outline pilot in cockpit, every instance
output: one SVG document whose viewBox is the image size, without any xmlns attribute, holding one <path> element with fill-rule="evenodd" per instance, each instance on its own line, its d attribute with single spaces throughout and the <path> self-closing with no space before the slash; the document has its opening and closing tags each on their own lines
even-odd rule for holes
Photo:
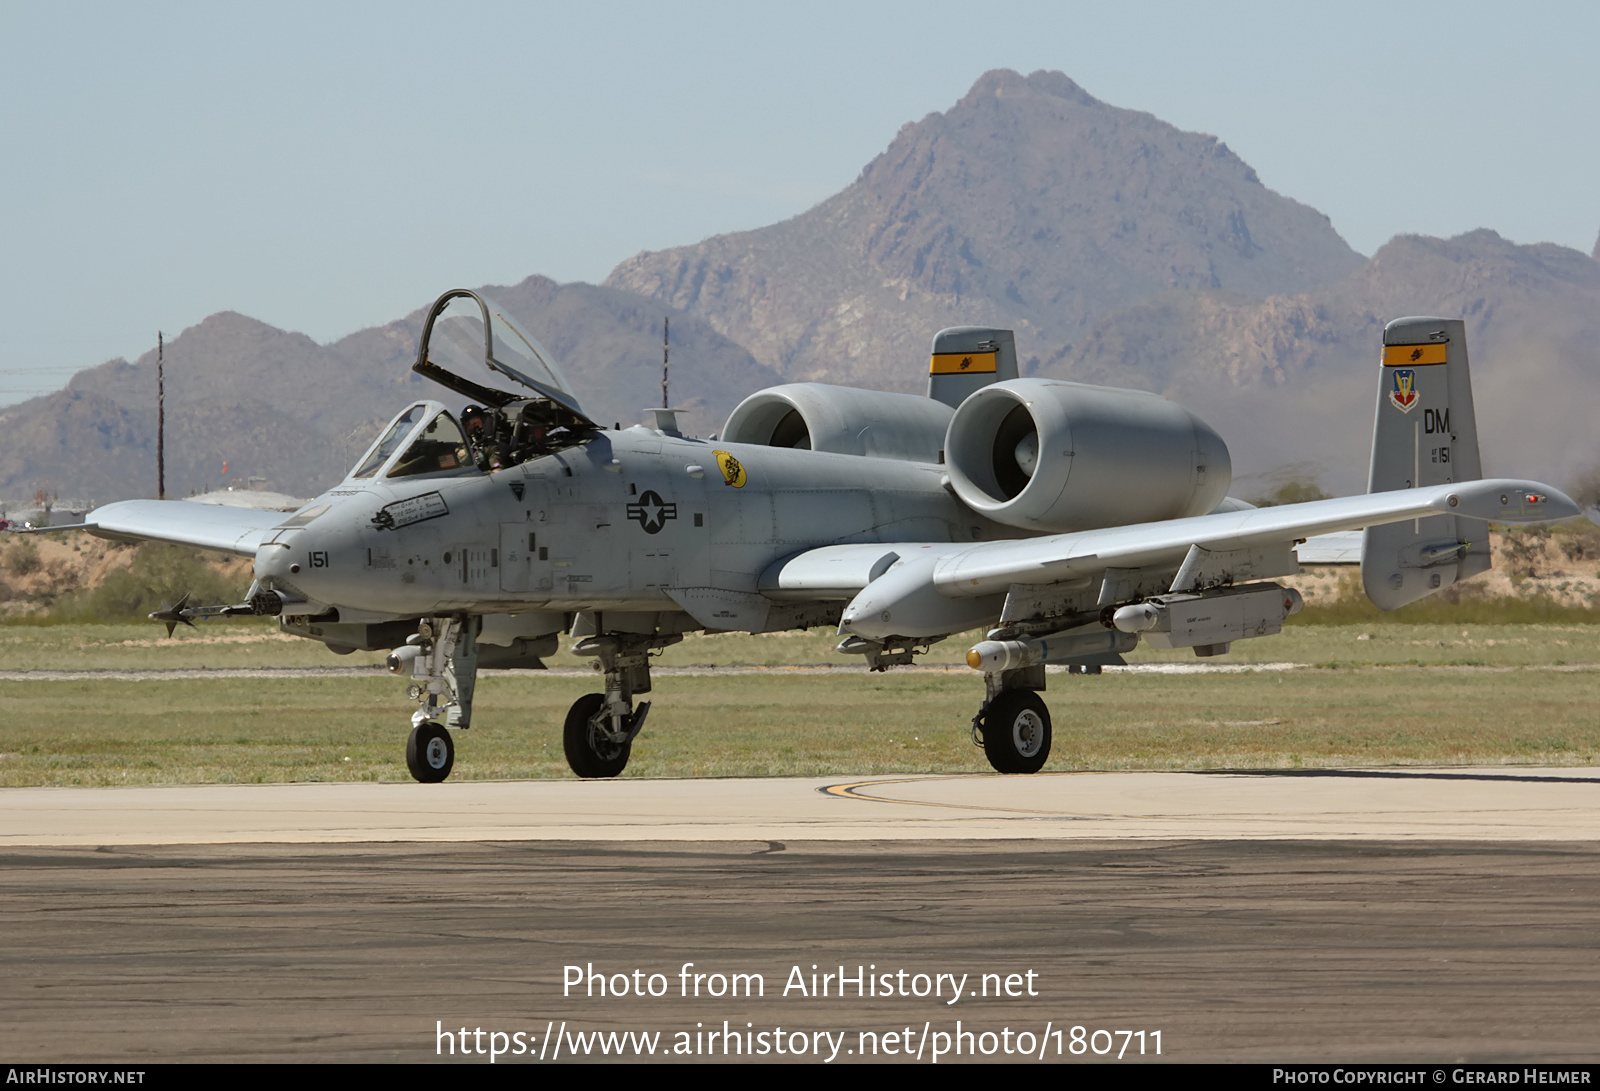
<svg viewBox="0 0 1600 1091">
<path fill-rule="evenodd" d="M 503 469 L 537 458 L 571 443 L 561 429 L 551 427 L 546 410 L 536 403 L 522 405 L 513 422 L 506 411 L 469 404 L 464 408 L 460 417 L 467 453 L 465 458 L 485 472 Z"/>
<path fill-rule="evenodd" d="M 487 471 L 490 467 L 490 445 L 485 410 L 475 405 L 469 405 L 462 411 L 462 422 L 473 457 L 481 469 Z"/>
</svg>

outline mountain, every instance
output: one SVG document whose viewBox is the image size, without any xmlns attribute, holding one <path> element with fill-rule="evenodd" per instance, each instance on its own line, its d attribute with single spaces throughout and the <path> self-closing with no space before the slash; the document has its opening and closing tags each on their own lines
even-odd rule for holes
<svg viewBox="0 0 1600 1091">
<path fill-rule="evenodd" d="M 1600 440 L 1590 421 L 1600 395 L 1600 259 L 1550 244 L 1521 247 L 1485 229 L 1450 239 L 1397 236 L 1368 261 L 1349 249 L 1322 214 L 1269 190 L 1224 143 L 1094 99 L 1061 73 L 990 71 L 952 108 L 907 125 L 851 186 L 807 212 L 777 225 L 628 259 L 600 286 L 529 279 L 490 289 L 562 361 L 584 407 L 601 423 L 638 421 L 642 407 L 659 404 L 661 317 L 672 317 L 673 403 L 694 406 L 684 425 L 701 436 L 716 430 L 740 397 L 777 382 L 809 379 L 920 392 L 931 334 L 948 324 L 985 323 L 1015 328 L 1025 373 L 1157 391 L 1194 409 L 1226 437 L 1238 473 L 1293 472 L 1338 493 L 1364 489 L 1381 329 L 1389 319 L 1419 312 L 1467 319 L 1486 471 L 1568 483 L 1600 465 Z M 410 372 L 424 310 L 323 345 L 232 312 L 214 315 L 167 344 L 168 493 L 179 496 L 258 474 L 286 492 L 310 495 L 335 480 L 399 408 L 422 397 L 460 401 Z M 0 498 L 27 499 L 38 489 L 101 502 L 155 491 L 155 359 L 149 354 L 80 372 L 63 391 L 0 410 Z"/>
<path fill-rule="evenodd" d="M 261 476 L 292 495 L 314 495 L 337 479 L 391 417 L 411 401 L 431 397 L 457 408 L 462 399 L 412 373 L 425 307 L 384 326 L 363 330 L 326 345 L 230 311 L 213 315 L 169 341 L 165 348 L 167 494 L 180 496 Z M 716 431 L 740 397 L 780 380 L 703 320 L 617 290 L 583 284 L 562 285 L 535 275 L 515 285 L 485 288 L 548 347 L 564 367 L 584 408 L 603 423 L 639 421 L 643 407 L 660 402 L 661 318 L 672 318 L 672 402 L 691 407 L 681 423 L 699 435 Z M 75 374 L 63 391 L 0 409 L 0 497 L 23 501 L 40 489 L 64 497 L 101 501 L 156 494 L 156 362 L 153 350 L 132 363 L 118 359 Z"/>
<path fill-rule="evenodd" d="M 906 126 L 850 187 L 800 216 L 760 230 L 716 237 L 694 246 L 638 255 L 618 266 L 605 283 L 697 314 L 791 379 L 823 379 L 898 389 L 918 389 L 930 336 L 943 326 L 978 322 L 1015 328 L 1024 369 L 1048 369 L 1102 318 L 1165 291 L 1225 290 L 1256 298 L 1315 289 L 1354 271 L 1364 260 L 1340 238 L 1324 215 L 1267 189 L 1248 165 L 1213 136 L 1184 132 L 1151 116 L 1101 103 L 1061 73 L 994 71 L 983 76 L 954 108 Z"/>
<path fill-rule="evenodd" d="M 1052 372 L 1079 381 L 1155 390 L 1195 410 L 1228 439 L 1237 465 L 1258 469 L 1298 463 L 1337 493 L 1364 489 L 1382 326 L 1393 318 L 1417 313 L 1465 319 L 1485 471 L 1489 475 L 1530 476 L 1564 484 L 1600 464 L 1600 438 L 1591 423 L 1600 394 L 1600 264 L 1578 251 L 1550 244 L 1519 246 L 1487 229 L 1452 238 L 1397 236 L 1358 270 L 1323 289 L 1257 301 L 1222 292 L 1167 293 L 1103 319 Z"/>
</svg>

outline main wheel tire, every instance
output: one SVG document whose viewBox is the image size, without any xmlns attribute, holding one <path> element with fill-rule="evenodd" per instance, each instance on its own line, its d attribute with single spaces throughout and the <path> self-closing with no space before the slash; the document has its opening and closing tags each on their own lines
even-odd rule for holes
<svg viewBox="0 0 1600 1091">
<path fill-rule="evenodd" d="M 407 766 L 413 778 L 422 783 L 436 783 L 444 781 L 449 775 L 453 767 L 453 740 L 450 732 L 438 724 L 429 722 L 414 727 L 408 738 L 406 749 Z"/>
<path fill-rule="evenodd" d="M 593 721 L 606 705 L 605 694 L 591 693 L 579 698 L 571 707 L 565 721 L 563 737 L 564 751 L 570 767 L 575 774 L 584 778 L 606 778 L 618 776 L 627 764 L 631 751 L 631 743 L 618 745 L 605 738 Z"/>
<path fill-rule="evenodd" d="M 1038 772 L 1047 761 L 1051 747 L 1051 720 L 1049 710 L 1037 693 L 1029 690 L 1005 690 L 989 703 L 984 713 L 983 737 L 986 756 L 996 771 L 1008 774 L 1024 774 Z"/>
</svg>

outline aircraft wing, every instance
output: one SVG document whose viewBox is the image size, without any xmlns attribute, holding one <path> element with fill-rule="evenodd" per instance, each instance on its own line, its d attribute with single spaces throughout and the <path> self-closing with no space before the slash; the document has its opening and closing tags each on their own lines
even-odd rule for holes
<svg viewBox="0 0 1600 1091">
<path fill-rule="evenodd" d="M 1347 531 L 1323 535 L 1312 536 L 1295 549 L 1301 565 L 1360 565 L 1363 554 L 1363 535 L 1358 531 Z"/>
<path fill-rule="evenodd" d="M 996 593 L 1015 583 L 1042 584 L 1095 575 L 1107 568 L 1138 568 L 1180 564 L 1193 546 L 1210 551 L 1232 551 L 1289 544 L 1303 538 L 1438 515 L 1453 515 L 1504 523 L 1552 522 L 1582 514 L 1580 508 L 1566 496 L 1534 481 L 1481 480 L 1415 489 L 1408 489 L 1090 531 L 980 544 L 940 557 L 933 567 L 933 583 L 946 596 L 976 596 Z"/>
<path fill-rule="evenodd" d="M 1193 547 L 1218 552 L 1290 546 L 1299 541 L 1383 524 L 1447 514 L 1502 523 L 1554 522 L 1580 514 L 1580 508 L 1564 495 L 1540 483 L 1514 480 L 1481 480 L 1470 482 L 1400 490 L 1103 529 L 980 543 L 862 543 L 814 548 L 779 563 L 761 577 L 761 592 L 773 598 L 841 598 L 861 591 L 888 573 L 895 561 L 919 574 L 895 573 L 894 583 L 916 578 L 933 585 L 942 596 L 956 598 L 990 595 L 1006 591 L 1012 584 L 1049 584 L 1099 575 L 1107 569 L 1178 568 Z"/>
<path fill-rule="evenodd" d="M 880 544 L 874 548 L 894 553 L 897 559 L 860 590 L 842 612 L 842 628 L 866 637 L 913 637 L 960 631 L 992 617 L 991 606 L 1015 585 L 1049 585 L 1141 571 L 1177 588 L 1202 585 L 1218 575 L 1232 580 L 1270 577 L 1294 571 L 1290 547 L 1299 540 L 1319 535 L 1447 515 L 1505 523 L 1552 522 L 1582 514 L 1569 498 L 1541 483 L 1511 480 L 1479 480 L 1071 533 L 972 544 L 930 543 Z M 1411 564 L 1445 563 L 1467 546 L 1452 539 L 1420 542 Z M 789 560 L 762 581 L 782 585 L 787 575 L 815 570 L 824 550 L 812 550 Z M 860 544 L 824 549 L 861 550 Z"/>
<path fill-rule="evenodd" d="M 131 500 L 112 503 L 96 509 L 86 516 L 81 528 L 100 537 L 125 541 L 158 541 L 192 546 L 253 557 L 259 545 L 272 529 L 290 518 L 289 512 L 266 511 L 184 501 Z"/>
</svg>

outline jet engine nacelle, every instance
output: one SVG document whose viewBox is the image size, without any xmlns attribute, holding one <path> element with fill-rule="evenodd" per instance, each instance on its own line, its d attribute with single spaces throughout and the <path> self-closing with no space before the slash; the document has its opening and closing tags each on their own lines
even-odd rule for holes
<svg viewBox="0 0 1600 1091">
<path fill-rule="evenodd" d="M 941 403 L 921 396 L 800 382 L 769 388 L 744 399 L 731 413 L 720 438 L 732 442 L 933 463 L 938 461 L 953 410 Z"/>
<path fill-rule="evenodd" d="M 997 522 L 1034 531 L 1060 532 L 1196 516 L 1215 510 L 1231 483 L 1231 460 L 1225 443 L 1212 428 L 1181 407 L 1155 394 L 1035 378 L 1002 381 L 974 392 L 955 410 L 944 446 L 951 486 L 964 503 Z"/>
</svg>

